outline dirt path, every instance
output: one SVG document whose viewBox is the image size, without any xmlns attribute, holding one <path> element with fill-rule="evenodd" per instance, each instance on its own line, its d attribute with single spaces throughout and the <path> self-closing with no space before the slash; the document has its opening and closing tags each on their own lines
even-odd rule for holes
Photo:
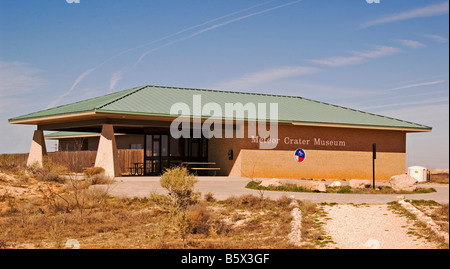
<svg viewBox="0 0 450 269">
<path fill-rule="evenodd" d="M 329 247 L 342 249 L 432 249 L 437 247 L 433 244 L 424 239 L 408 233 L 413 226 L 413 222 L 405 217 L 399 215 L 388 209 L 388 205 L 338 205 L 334 206 L 324 206 L 323 208 L 327 214 L 324 226 L 325 231 L 335 244 Z"/>
</svg>

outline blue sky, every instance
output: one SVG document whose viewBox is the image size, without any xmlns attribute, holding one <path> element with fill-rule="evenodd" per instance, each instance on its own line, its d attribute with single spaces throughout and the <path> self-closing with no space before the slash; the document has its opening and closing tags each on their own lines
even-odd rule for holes
<svg viewBox="0 0 450 269">
<path fill-rule="evenodd" d="M 84 0 L 70 4 L 65 0 L 38 1 L 16 0 L 1 0 L 0 8 L 0 153 L 28 152 L 34 126 L 21 126 L 8 124 L 7 119 L 31 112 L 141 85 L 156 85 L 294 95 L 433 126 L 432 133 L 407 134 L 407 165 L 421 165 L 431 168 L 449 168 L 449 2 L 441 0 L 384 0 L 370 4 L 365 0 L 329 1 L 315 0 L 292 1 L 286 0 L 261 1 L 239 0 L 152 1 Z"/>
</svg>

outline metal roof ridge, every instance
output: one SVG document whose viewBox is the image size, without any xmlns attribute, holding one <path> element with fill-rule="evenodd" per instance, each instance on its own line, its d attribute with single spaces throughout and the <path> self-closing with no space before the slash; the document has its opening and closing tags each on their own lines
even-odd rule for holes
<svg viewBox="0 0 450 269">
<path fill-rule="evenodd" d="M 146 87 L 153 87 L 164 88 L 173 89 L 184 90 L 201 91 L 212 92 L 227 93 L 231 93 L 249 95 L 271 96 L 277 97 L 296 98 L 309 100 L 305 98 L 298 96 L 284 95 L 270 94 L 264 93 L 244 92 L 234 91 L 230 91 L 211 89 L 189 88 L 183 87 L 181 87 L 163 86 L 157 85 L 146 85 Z M 315 100 L 310 100 L 313 101 Z"/>
<path fill-rule="evenodd" d="M 384 118 L 388 119 L 416 125 L 425 128 L 431 129 L 433 127 L 425 125 L 404 120 L 399 119 L 378 114 L 364 111 L 339 105 L 328 103 L 307 98 L 299 96 L 285 95 L 272 94 L 256 93 L 249 92 L 227 91 L 220 90 L 204 89 L 192 88 L 174 87 L 166 86 L 150 85 L 145 86 L 148 87 L 155 87 L 175 89 L 184 90 L 190 90 L 203 91 L 212 92 L 229 93 L 249 95 L 270 96 L 285 98 L 292 98 L 303 99 L 303 100 L 317 103 L 337 107 L 343 109 L 347 109 L 353 111 L 370 115 Z"/>
<path fill-rule="evenodd" d="M 116 102 L 139 91 L 149 86 L 141 86 L 139 87 L 134 88 L 130 89 L 133 91 L 129 92 L 128 92 L 118 97 L 103 104 L 95 107 L 94 108 L 93 107 L 94 111 L 101 109 L 106 106 Z M 129 88 L 128 90 L 130 90 Z M 126 89 L 125 91 L 127 91 Z M 135 90 L 132 90 L 133 89 Z"/>
</svg>

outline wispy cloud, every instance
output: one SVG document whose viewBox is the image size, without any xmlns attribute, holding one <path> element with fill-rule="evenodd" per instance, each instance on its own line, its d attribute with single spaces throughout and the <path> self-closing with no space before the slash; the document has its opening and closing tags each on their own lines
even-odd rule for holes
<svg viewBox="0 0 450 269">
<path fill-rule="evenodd" d="M 436 103 L 429 104 L 423 103 L 425 104 L 416 105 L 418 104 L 407 106 L 391 106 L 390 108 L 382 109 L 380 113 L 394 117 L 431 126 L 433 127 L 433 134 L 440 128 L 441 132 L 445 130 L 445 125 L 447 125 L 447 130 L 445 131 L 446 141 L 448 141 L 448 130 L 449 108 L 448 104 L 443 103 L 441 104 L 434 104 Z"/>
<path fill-rule="evenodd" d="M 214 87 L 227 90 L 248 89 L 260 84 L 282 79 L 310 74 L 320 71 L 320 69 L 311 67 L 297 66 L 288 66 L 286 67 L 274 68 L 260 71 L 244 75 L 245 76 L 225 82 L 220 83 Z"/>
<path fill-rule="evenodd" d="M 447 102 L 449 101 L 449 97 L 441 97 L 437 98 L 427 99 L 414 101 L 404 102 L 399 102 L 387 104 L 377 105 L 373 106 L 369 106 L 361 108 L 363 110 L 373 109 L 377 109 L 391 107 L 411 106 L 414 105 L 434 104 L 438 103 Z"/>
<path fill-rule="evenodd" d="M 27 152 L 32 135 L 32 131 L 37 127 L 33 126 L 21 126 L 9 124 L 6 119 L 12 117 L 20 115 L 31 108 L 36 101 L 36 97 L 31 96 L 31 92 L 40 90 L 47 85 L 47 81 L 41 77 L 43 71 L 30 65 L 29 63 L 15 61 L 11 62 L 0 61 L 0 119 L 0 136 L 2 139 L 2 143 L 0 143 L 0 153 L 12 153 Z"/>
<path fill-rule="evenodd" d="M 117 57 L 140 48 L 146 47 L 162 41 L 166 40 L 170 38 L 181 34 L 208 24 L 239 14 L 258 7 L 263 6 L 275 1 L 276 0 L 270 0 L 250 7 L 233 12 L 207 21 L 196 25 L 190 26 L 174 33 L 167 35 L 163 37 L 135 47 L 127 49 L 112 57 L 109 59 Z"/>
<path fill-rule="evenodd" d="M 42 71 L 36 68 L 30 66 L 30 64 L 21 62 L 0 62 L 0 97 L 10 96 L 24 93 L 29 92 L 42 87 L 48 82 L 39 76 Z"/>
<path fill-rule="evenodd" d="M 411 48 L 416 49 L 424 48 L 425 46 L 424 44 L 418 41 L 412 40 L 401 39 L 397 39 L 397 43 L 398 42 L 402 44 L 407 47 Z"/>
<path fill-rule="evenodd" d="M 263 6 L 275 1 L 276 0 L 271 0 L 253 6 L 230 13 L 207 21 L 196 25 L 185 28 L 177 32 L 167 35 L 163 37 L 146 43 L 135 47 L 124 50 L 117 54 L 112 56 L 104 61 L 98 65 L 84 72 L 77 78 L 68 91 L 58 97 L 47 106 L 52 107 L 59 103 L 64 98 L 71 93 L 80 82 L 93 72 L 112 60 L 132 51 L 155 44 L 181 34 L 200 27 L 214 22 L 220 20 L 254 9 L 258 7 Z M 209 28 L 197 32 L 187 37 L 174 41 L 165 44 L 159 47 L 147 51 L 142 54 L 132 67 L 134 67 L 147 55 L 153 51 L 157 50 L 182 41 L 202 33 L 206 31 L 213 30 Z M 124 70 L 120 70 L 112 74 L 110 81 L 110 92 L 118 82 L 123 76 L 125 72 Z M 292 2 L 262 11 L 263 12 L 256 12 L 259 14 L 263 13 L 286 6 L 294 4 L 301 1 L 301 0 L 296 1 Z M 240 20 L 251 16 L 247 15 L 242 17 L 238 18 Z M 231 22 L 226 23 L 226 24 L 236 21 L 232 20 Z M 253 16 L 258 14 L 249 14 Z M 217 26 L 213 28 L 220 27 Z M 119 77 L 119 73 L 121 74 Z"/>
<path fill-rule="evenodd" d="M 220 23 L 211 26 L 198 31 L 192 34 L 176 40 L 167 43 L 159 47 L 151 49 L 143 53 L 135 63 L 133 66 L 137 66 L 142 60 L 145 56 L 154 51 L 163 48 L 180 42 L 194 37 L 206 32 L 219 28 L 232 23 L 246 19 L 251 17 L 269 12 L 275 10 L 295 4 L 301 1 L 302 0 L 297 0 L 291 2 L 280 5 L 270 8 L 265 9 L 261 11 L 256 12 L 239 17 Z"/>
<path fill-rule="evenodd" d="M 96 68 L 92 68 L 82 73 L 75 81 L 72 85 L 70 89 L 66 92 L 60 95 L 56 98 L 46 107 L 47 109 L 53 107 L 58 104 L 75 89 L 76 86 L 86 77 L 98 68 L 99 67 L 94 67 Z"/>
<path fill-rule="evenodd" d="M 118 82 L 122 77 L 123 76 L 123 72 L 119 70 L 119 71 L 116 72 L 111 76 L 110 83 L 109 91 L 112 92 L 114 91 L 115 87 Z"/>
<path fill-rule="evenodd" d="M 359 51 L 350 51 L 351 56 L 345 56 L 333 57 L 321 59 L 313 59 L 308 61 L 313 63 L 332 67 L 336 67 L 352 65 L 359 64 L 364 62 L 369 59 L 373 59 L 378 58 L 394 55 L 400 52 L 399 48 L 388 46 L 376 46 L 373 50 Z"/>
<path fill-rule="evenodd" d="M 433 40 L 438 43 L 444 43 L 448 42 L 448 38 L 443 37 L 439 35 L 433 34 L 428 34 L 424 35 L 424 36 Z"/>
<path fill-rule="evenodd" d="M 369 21 L 361 25 L 360 29 L 371 27 L 377 25 L 395 22 L 409 19 L 429 17 L 436 16 L 444 15 L 449 13 L 449 1 L 441 3 L 429 5 L 427 6 L 414 9 L 394 14 L 389 15 L 381 18 Z"/>
<path fill-rule="evenodd" d="M 259 11 L 255 12 L 222 22 L 205 28 L 197 31 L 191 34 L 172 41 L 166 43 L 160 46 L 148 50 L 141 54 L 141 55 L 128 70 L 136 68 L 139 63 L 149 54 L 157 50 L 170 46 L 189 39 L 212 30 L 225 26 L 232 23 L 236 22 L 255 16 L 262 14 L 279 9 L 285 7 L 295 4 L 302 0 L 298 0 L 290 2 L 284 4 L 269 8 Z M 122 77 L 125 72 L 123 69 L 121 73 Z M 117 83 L 121 78 L 115 82 Z M 111 77 L 110 81 L 114 78 Z M 227 15 L 223 17 L 228 17 Z M 205 23 L 200 25 L 205 25 Z"/>
<path fill-rule="evenodd" d="M 398 87 L 392 88 L 385 91 L 393 91 L 405 89 L 419 87 L 432 85 L 444 83 L 447 80 L 436 80 L 438 81 L 433 81 L 418 83 L 410 84 Z"/>
</svg>

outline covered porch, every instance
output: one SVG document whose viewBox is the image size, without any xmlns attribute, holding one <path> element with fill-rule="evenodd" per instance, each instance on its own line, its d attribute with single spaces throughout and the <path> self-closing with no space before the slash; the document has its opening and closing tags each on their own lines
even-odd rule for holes
<svg viewBox="0 0 450 269">
<path fill-rule="evenodd" d="M 34 133 L 27 162 L 27 166 L 36 163 L 42 165 L 43 159 L 47 152 L 44 136 L 44 131 L 59 131 L 99 133 L 99 139 L 94 166 L 104 168 L 107 176 L 114 177 L 119 177 L 123 175 L 156 176 L 162 174 L 166 168 L 183 164 L 185 165 L 194 164 L 213 164 L 213 162 L 208 162 L 208 141 L 205 137 L 197 138 L 182 138 L 175 139 L 170 134 L 170 123 L 172 122 L 167 119 L 154 118 L 148 119 L 125 116 L 110 115 L 101 117 L 97 114 L 78 119 L 59 121 L 52 119 L 42 119 L 36 122 L 37 128 Z M 116 139 L 117 134 L 125 135 L 131 134 L 135 137 L 141 137 L 140 141 L 144 141 L 142 148 L 133 151 L 141 151 L 138 156 L 143 156 L 126 167 L 121 163 L 119 163 L 119 154 Z M 214 171 L 221 169 L 217 167 L 212 167 Z"/>
</svg>

